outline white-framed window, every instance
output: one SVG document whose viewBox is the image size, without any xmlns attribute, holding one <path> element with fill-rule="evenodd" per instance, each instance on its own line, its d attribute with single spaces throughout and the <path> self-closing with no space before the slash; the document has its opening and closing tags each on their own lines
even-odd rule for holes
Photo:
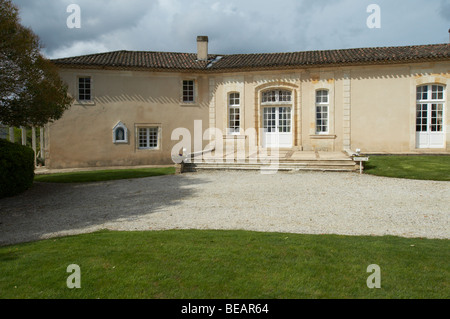
<svg viewBox="0 0 450 319">
<path fill-rule="evenodd" d="M 444 92 L 445 90 L 443 85 L 437 85 L 423 85 L 417 87 L 416 126 L 416 132 L 443 132 L 444 130 L 443 122 L 444 118 L 444 109 L 445 101 Z"/>
<path fill-rule="evenodd" d="M 291 104 L 292 100 L 292 92 L 287 90 L 269 90 L 271 91 L 266 91 L 262 93 L 262 98 L 261 100 L 262 104 L 282 104 L 287 103 Z"/>
<path fill-rule="evenodd" d="M 138 149 L 145 150 L 155 150 L 160 148 L 160 128 L 156 126 L 152 127 L 138 127 L 137 132 L 138 136 L 137 140 L 138 144 Z"/>
<path fill-rule="evenodd" d="M 79 76 L 78 79 L 78 101 L 83 102 L 87 102 L 92 101 L 92 78 L 89 76 Z"/>
<path fill-rule="evenodd" d="M 239 134 L 240 132 L 240 126 L 241 122 L 240 115 L 240 93 L 235 92 L 229 94 L 228 103 L 229 115 L 228 122 L 228 126 L 229 134 Z"/>
<path fill-rule="evenodd" d="M 291 107 L 266 107 L 263 111 L 263 125 L 265 133 L 291 133 L 292 126 L 292 122 Z"/>
<path fill-rule="evenodd" d="M 327 134 L 329 131 L 329 94 L 328 90 L 316 90 L 316 101 L 315 105 L 316 111 L 315 110 L 316 118 L 316 134 Z"/>
<path fill-rule="evenodd" d="M 195 103 L 196 94 L 195 89 L 196 85 L 195 84 L 195 80 L 183 80 L 182 85 L 182 102 L 185 103 Z"/>
<path fill-rule="evenodd" d="M 437 85 L 426 85 L 418 86 L 417 89 L 417 101 L 443 101 L 444 99 L 444 86 L 435 84 Z"/>
<path fill-rule="evenodd" d="M 119 122 L 113 129 L 113 143 L 115 144 L 119 144 L 128 143 L 128 130 L 126 126 L 121 122 Z"/>
<path fill-rule="evenodd" d="M 280 107 L 279 110 L 279 116 L 278 114 L 279 119 L 279 123 L 278 127 L 279 133 L 291 133 L 291 126 L 292 128 L 291 119 L 291 108 L 289 107 Z"/>
</svg>

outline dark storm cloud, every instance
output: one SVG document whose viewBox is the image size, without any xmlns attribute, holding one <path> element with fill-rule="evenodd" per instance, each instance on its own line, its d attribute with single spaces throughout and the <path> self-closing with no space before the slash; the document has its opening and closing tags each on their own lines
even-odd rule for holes
<svg viewBox="0 0 450 319">
<path fill-rule="evenodd" d="M 196 35 L 207 35 L 210 39 L 210 52 L 223 54 L 238 53 L 281 52 L 322 49 L 334 49 L 356 47 L 440 43 L 448 41 L 449 2 L 441 0 L 428 1 L 424 6 L 423 0 L 322 0 L 318 1 L 300 0 L 280 0 L 276 1 L 254 0 L 108 0 L 47 0 L 43 1 L 13 0 L 20 7 L 23 24 L 30 26 L 40 37 L 46 48 L 44 52 L 48 57 L 60 57 L 116 50 L 134 50 L 196 52 Z M 80 29 L 69 29 L 66 25 L 67 16 L 66 7 L 73 2 L 81 7 L 82 25 Z M 368 29 L 366 22 L 369 15 L 366 11 L 368 4 L 379 4 L 381 11 L 381 29 Z"/>
<path fill-rule="evenodd" d="M 86 0 L 70 1 L 41 1 L 15 0 L 14 2 L 19 8 L 23 24 L 31 26 L 34 32 L 39 35 L 47 53 L 51 53 L 64 47 L 70 47 L 73 43 L 82 42 L 101 42 L 103 37 L 121 30 L 128 30 L 134 27 L 147 12 L 151 9 L 154 2 L 142 0 L 112 1 L 90 1 Z M 78 4 L 81 10 L 81 28 L 77 29 L 71 29 L 67 27 L 67 19 L 72 13 L 67 11 L 67 6 L 73 3 Z"/>
</svg>

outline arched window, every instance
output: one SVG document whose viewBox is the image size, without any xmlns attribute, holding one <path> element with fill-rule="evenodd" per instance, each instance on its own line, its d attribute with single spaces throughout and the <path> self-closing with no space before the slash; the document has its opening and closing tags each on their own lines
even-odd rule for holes
<svg viewBox="0 0 450 319">
<path fill-rule="evenodd" d="M 119 122 L 113 129 L 113 143 L 117 144 L 124 143 L 128 143 L 128 131 L 126 126 L 121 122 Z"/>
<path fill-rule="evenodd" d="M 241 122 L 240 117 L 240 93 L 230 93 L 229 96 L 228 103 L 229 117 L 228 126 L 229 134 L 239 134 L 240 132 L 240 126 Z"/>
<path fill-rule="evenodd" d="M 283 90 L 269 90 L 271 91 L 266 91 L 262 93 L 262 104 L 268 104 L 275 103 L 273 104 L 280 103 L 278 104 L 291 103 L 292 101 L 292 93 L 291 91 Z"/>
<path fill-rule="evenodd" d="M 328 90 L 317 90 L 316 93 L 316 134 L 327 134 L 329 131 L 329 95 Z"/>
</svg>

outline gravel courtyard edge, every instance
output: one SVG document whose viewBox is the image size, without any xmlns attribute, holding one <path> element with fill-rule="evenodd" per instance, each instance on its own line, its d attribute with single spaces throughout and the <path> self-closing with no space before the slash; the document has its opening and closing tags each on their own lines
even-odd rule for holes
<svg viewBox="0 0 450 319">
<path fill-rule="evenodd" d="M 179 229 L 235 229 L 270 232 L 284 232 L 288 233 L 393 236 L 449 239 L 450 195 L 450 182 L 411 180 L 379 177 L 352 173 L 316 172 L 279 172 L 275 174 L 262 174 L 258 171 L 211 171 L 179 175 L 83 184 L 58 184 L 36 183 L 32 189 L 18 196 L 0 200 L 0 245 L 4 245 L 62 236 L 91 232 L 102 229 L 125 231 L 137 231 Z"/>
</svg>

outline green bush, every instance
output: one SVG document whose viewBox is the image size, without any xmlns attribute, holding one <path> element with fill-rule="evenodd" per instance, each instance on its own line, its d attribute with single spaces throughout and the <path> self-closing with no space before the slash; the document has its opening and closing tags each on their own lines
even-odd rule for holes
<svg viewBox="0 0 450 319">
<path fill-rule="evenodd" d="M 0 198 L 16 195 L 26 190 L 32 186 L 34 177 L 34 152 L 31 148 L 0 139 Z"/>
</svg>

